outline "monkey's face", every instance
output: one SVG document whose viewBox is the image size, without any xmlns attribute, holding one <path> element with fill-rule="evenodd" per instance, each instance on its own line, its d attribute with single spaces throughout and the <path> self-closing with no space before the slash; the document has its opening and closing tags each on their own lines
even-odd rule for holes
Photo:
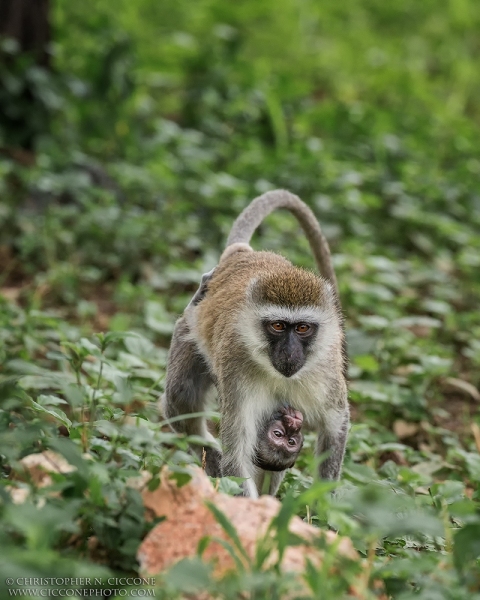
<svg viewBox="0 0 480 600">
<path fill-rule="evenodd" d="M 285 320 L 271 321 L 262 321 L 263 328 L 268 344 L 268 353 L 272 364 L 275 369 L 284 376 L 288 378 L 294 375 L 304 366 L 311 346 L 315 339 L 318 329 L 318 324 L 311 321 L 290 322 Z"/>
<path fill-rule="evenodd" d="M 260 431 L 255 454 L 254 463 L 265 470 L 274 471 L 281 471 L 293 466 L 303 445 L 303 435 L 301 432 L 303 421 L 303 417 L 302 413 L 287 405 L 281 408 L 270 417 Z"/>
</svg>

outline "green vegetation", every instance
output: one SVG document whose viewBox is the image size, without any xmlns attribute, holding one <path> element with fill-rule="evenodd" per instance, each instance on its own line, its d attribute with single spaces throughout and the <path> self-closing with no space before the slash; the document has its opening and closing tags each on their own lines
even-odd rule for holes
<svg viewBox="0 0 480 600">
<path fill-rule="evenodd" d="M 136 548 L 152 524 L 145 523 L 140 494 L 125 482 L 143 468 L 156 475 L 167 462 L 182 482 L 189 457 L 186 440 L 158 428 L 157 400 L 163 384 L 167 348 L 173 322 L 189 300 L 202 274 L 215 264 L 234 217 L 251 198 L 268 189 L 282 186 L 300 195 L 316 212 L 331 243 L 348 329 L 353 420 L 343 478 L 333 499 L 327 484 L 313 483 L 312 436 L 308 435 L 305 452 L 282 486 L 283 509 L 277 539 L 284 548 L 286 519 L 294 513 L 349 536 L 366 561 L 364 598 L 480 600 L 480 418 L 478 414 L 480 375 L 480 43 L 480 7 L 476 0 L 381 2 L 377 0 L 246 0 L 234 3 L 218 0 L 57 1 L 52 9 L 54 69 L 47 73 L 19 55 L 11 41 L 2 41 L 0 112 L 20 116 L 25 130 L 0 127 L 0 208 L 0 516 L 0 590 L 6 577 L 100 577 L 136 572 Z M 156 591 L 156 598 L 173 599 L 197 585 L 227 598 L 237 598 L 239 590 L 252 590 L 252 599 L 281 598 L 290 581 L 278 568 L 262 573 L 259 565 L 217 584 L 198 561 L 176 567 Z M 314 266 L 306 243 L 290 215 L 272 215 L 254 243 L 284 253 L 298 265 Z M 53 477 L 51 487 L 38 489 L 21 475 L 20 458 L 48 448 L 61 453 L 77 470 Z M 359 566 L 337 566 L 337 572 L 309 570 L 311 598 L 334 600 L 348 597 L 348 583 Z M 8 492 L 14 481 L 31 491 L 25 503 L 13 505 Z M 27 134 L 35 138 L 34 152 L 13 152 Z M 27 87 L 36 105 L 21 103 Z"/>
</svg>

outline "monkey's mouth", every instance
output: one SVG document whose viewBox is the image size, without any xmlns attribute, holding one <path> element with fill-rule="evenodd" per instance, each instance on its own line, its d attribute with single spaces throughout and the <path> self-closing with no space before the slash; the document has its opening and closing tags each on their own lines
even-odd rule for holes
<svg viewBox="0 0 480 600">
<path fill-rule="evenodd" d="M 290 361 L 281 362 L 277 361 L 272 363 L 275 369 L 282 375 L 288 378 L 292 377 L 294 375 L 302 368 L 304 363 L 299 364 L 298 362 L 288 362 Z"/>
<path fill-rule="evenodd" d="M 293 467 L 296 461 L 298 455 L 303 446 L 303 441 L 294 447 L 286 447 L 284 443 L 279 441 L 273 437 L 269 436 L 270 446 L 268 458 L 261 455 L 262 452 L 254 451 L 253 462 L 256 466 L 268 471 L 281 471 Z"/>
<path fill-rule="evenodd" d="M 285 470 L 294 466 L 296 459 L 295 457 L 291 457 L 280 451 L 276 451 L 273 456 L 266 460 L 262 457 L 256 454 L 255 455 L 253 461 L 254 464 L 264 470 L 269 471 L 274 471 L 276 472 Z"/>
</svg>

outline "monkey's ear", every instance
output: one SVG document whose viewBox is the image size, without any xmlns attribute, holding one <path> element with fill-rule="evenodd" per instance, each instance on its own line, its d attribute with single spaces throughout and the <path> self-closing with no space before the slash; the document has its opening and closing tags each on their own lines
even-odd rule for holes
<svg viewBox="0 0 480 600">
<path fill-rule="evenodd" d="M 238 252 L 249 252 L 253 251 L 250 245 L 242 242 L 237 242 L 230 245 L 225 249 L 220 258 L 220 262 L 224 260 L 230 256 Z"/>
<path fill-rule="evenodd" d="M 189 303 L 187 307 L 188 308 L 192 306 L 196 306 L 205 296 L 207 292 L 208 287 L 208 283 L 212 277 L 215 271 L 216 267 L 215 267 L 208 272 L 202 275 L 201 283 L 198 289 Z"/>
</svg>

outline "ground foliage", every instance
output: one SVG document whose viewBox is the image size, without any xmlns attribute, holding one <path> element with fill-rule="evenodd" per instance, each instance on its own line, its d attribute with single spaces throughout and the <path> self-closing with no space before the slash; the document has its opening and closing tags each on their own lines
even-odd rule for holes
<svg viewBox="0 0 480 600">
<path fill-rule="evenodd" d="M 135 550 L 148 529 L 138 492 L 126 486 L 126 480 L 143 468 L 156 475 L 165 462 L 184 480 L 184 464 L 192 461 L 185 440 L 159 427 L 157 400 L 164 381 L 166 350 L 175 317 L 184 308 L 202 273 L 215 265 L 233 218 L 256 194 L 280 186 L 299 194 L 318 214 L 332 247 L 348 329 L 353 420 L 343 478 L 332 498 L 329 484 L 313 483 L 312 440 L 280 491 L 284 508 L 276 539 L 281 548 L 288 542 L 283 525 L 293 513 L 351 536 L 364 559 L 362 598 L 480 599 L 479 542 L 480 419 L 477 414 L 480 358 L 480 217 L 479 6 L 475 0 L 386 3 L 375 0 L 287 0 L 227 3 L 220 0 L 102 1 L 75 3 L 58 0 L 52 10 L 54 71 L 45 72 L 20 55 L 13 41 L 2 41 L 0 106 L 3 116 L 0 132 L 0 345 L 1 567 L 6 577 L 100 575 L 136 572 Z M 280 598 L 291 580 L 278 569 L 263 573 L 261 559 L 219 585 L 200 560 L 177 566 L 160 585 L 156 597 L 173 598 L 198 586 L 232 599 L 241 590 L 250 590 L 254 598 Z M 280 213 L 270 218 L 254 243 L 286 254 L 297 264 L 312 267 L 311 256 L 294 220 Z M 77 470 L 55 477 L 51 487 L 39 490 L 21 474 L 20 458 L 48 448 L 60 452 Z M 345 598 L 356 565 L 341 566 L 329 552 L 324 570 L 307 572 L 312 598 Z M 12 504 L 8 491 L 14 485 L 31 490 L 24 504 Z M 35 153 L 17 150 L 26 133 L 35 137 Z M 23 117 L 25 131 L 8 128 L 8 116 Z"/>
</svg>

